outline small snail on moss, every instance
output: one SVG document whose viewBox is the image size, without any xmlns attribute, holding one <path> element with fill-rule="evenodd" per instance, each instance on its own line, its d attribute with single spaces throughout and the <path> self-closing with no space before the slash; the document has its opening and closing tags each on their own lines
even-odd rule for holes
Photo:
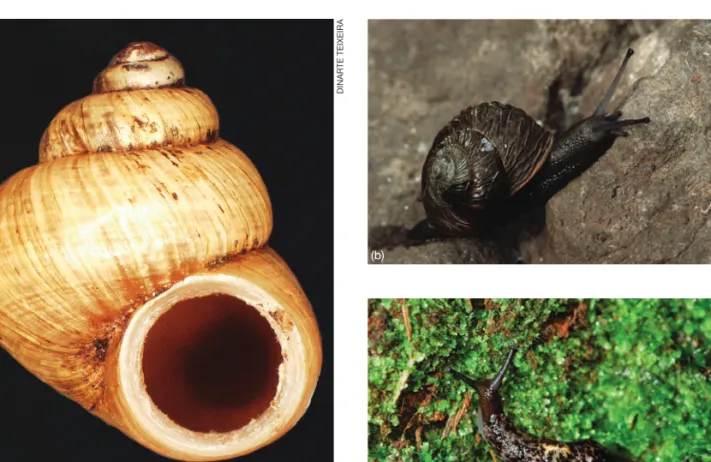
<svg viewBox="0 0 711 462">
<path fill-rule="evenodd" d="M 595 441 L 589 440 L 566 443 L 548 439 L 539 439 L 526 434 L 518 430 L 506 416 L 499 390 L 503 382 L 504 376 L 517 349 L 511 348 L 505 363 L 493 379 L 487 380 L 475 381 L 450 368 L 449 372 L 475 389 L 479 396 L 480 405 L 477 417 L 477 422 L 480 434 L 491 447 L 501 462 L 620 462 L 627 461 L 624 457 L 610 451 Z"/>
<path fill-rule="evenodd" d="M 427 217 L 410 230 L 408 237 L 416 241 L 442 236 L 466 235 L 484 230 L 493 222 L 536 201 L 546 200 L 587 169 L 605 153 L 619 136 L 629 136 L 624 127 L 651 122 L 648 117 L 638 119 L 620 120 L 621 112 L 605 113 L 633 50 L 629 48 L 617 74 L 602 101 L 593 114 L 570 128 L 557 139 L 521 109 L 497 102 L 484 103 L 466 108 L 437 134 L 423 166 L 421 194 Z"/>
</svg>

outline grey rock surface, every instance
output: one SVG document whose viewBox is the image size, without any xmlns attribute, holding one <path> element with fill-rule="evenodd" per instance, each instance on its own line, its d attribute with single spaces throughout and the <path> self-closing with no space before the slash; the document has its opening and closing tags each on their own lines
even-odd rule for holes
<svg viewBox="0 0 711 462">
<path fill-rule="evenodd" d="M 711 230 L 708 213 L 711 202 L 711 156 L 709 152 L 711 113 L 708 109 L 711 86 L 711 25 L 704 21 L 371 21 L 369 32 L 369 248 L 385 250 L 385 263 L 487 263 L 510 262 L 518 258 L 531 263 L 565 262 L 574 263 L 605 262 L 649 263 L 658 262 L 708 262 L 711 257 Z M 621 138 L 596 164 L 552 198 L 535 226 L 516 226 L 515 237 L 494 243 L 473 238 L 452 239 L 416 246 L 404 247 L 404 231 L 425 217 L 419 198 L 421 166 L 437 131 L 467 105 L 495 100 L 515 105 L 552 128 L 567 126 L 592 112 L 611 81 L 626 48 L 631 45 L 636 51 L 611 107 L 620 105 L 626 117 L 652 117 L 652 125 L 632 128 L 630 138 Z"/>
<path fill-rule="evenodd" d="M 671 23 L 633 43 L 636 53 L 629 69 L 628 90 L 620 89 L 630 95 L 620 109 L 630 117 L 650 116 L 653 123 L 638 129 L 627 139 L 618 143 L 588 171 L 548 202 L 545 232 L 524 244 L 526 260 L 533 262 L 678 263 L 709 263 L 711 259 L 711 148 L 711 23 Z M 587 88 L 588 92 L 581 105 L 583 112 L 591 111 L 615 70 L 613 64 L 600 69 Z"/>
</svg>

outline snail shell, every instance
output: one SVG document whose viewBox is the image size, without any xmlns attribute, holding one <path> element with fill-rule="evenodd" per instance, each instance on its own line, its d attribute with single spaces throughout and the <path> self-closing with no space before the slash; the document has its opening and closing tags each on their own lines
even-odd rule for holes
<svg viewBox="0 0 711 462">
<path fill-rule="evenodd" d="M 422 195 L 425 209 L 432 224 L 448 234 L 466 233 L 472 231 L 472 224 L 477 221 L 471 213 L 483 212 L 488 198 L 480 204 L 470 204 L 465 208 L 454 208 L 444 200 L 445 193 L 452 185 L 468 182 L 485 198 L 501 187 L 503 197 L 511 197 L 530 181 L 541 168 L 550 154 L 554 139 L 553 134 L 536 123 L 534 119 L 520 109 L 507 104 L 489 102 L 466 108 L 439 132 L 434 141 L 423 166 L 422 183 Z"/>
<path fill-rule="evenodd" d="M 92 94 L 65 107 L 52 121 L 40 141 L 40 163 L 17 173 L 0 186 L 0 345 L 37 377 L 151 450 L 179 460 L 220 460 L 246 454 L 275 440 L 291 429 L 306 411 L 318 379 L 322 359 L 320 334 L 313 311 L 299 284 L 284 261 L 266 245 L 272 230 L 272 210 L 267 190 L 255 166 L 238 148 L 219 138 L 219 114 L 206 94 L 185 86 L 182 64 L 163 49 L 146 42 L 131 44 L 117 54 L 95 80 Z"/>
</svg>

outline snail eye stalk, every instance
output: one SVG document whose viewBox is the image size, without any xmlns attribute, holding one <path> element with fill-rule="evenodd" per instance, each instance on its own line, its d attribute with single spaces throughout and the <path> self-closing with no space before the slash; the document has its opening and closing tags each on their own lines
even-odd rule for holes
<svg viewBox="0 0 711 462">
<path fill-rule="evenodd" d="M 614 79 L 596 110 L 595 109 L 594 115 L 598 115 L 600 116 L 604 115 L 617 87 L 626 68 L 630 58 L 634 54 L 634 50 L 632 48 L 628 48 L 627 52 L 619 69 Z"/>
</svg>

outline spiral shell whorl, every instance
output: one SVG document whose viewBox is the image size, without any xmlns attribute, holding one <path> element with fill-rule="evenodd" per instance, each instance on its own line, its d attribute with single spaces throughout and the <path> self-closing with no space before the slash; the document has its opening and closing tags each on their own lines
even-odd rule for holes
<svg viewBox="0 0 711 462">
<path fill-rule="evenodd" d="M 271 205 L 267 190 L 254 164 L 235 146 L 217 137 L 218 111 L 207 96 L 197 89 L 166 87 L 116 90 L 90 95 L 65 107 L 51 122 L 41 141 L 40 163 L 15 174 L 0 187 L 0 298 L 5 306 L 18 307 L 12 314 L 29 321 L 0 336 L 0 345 L 22 353 L 17 357 L 30 371 L 36 369 L 21 358 L 42 357 L 43 363 L 57 365 L 42 375 L 44 381 L 89 409 L 100 398 L 102 371 L 84 361 L 84 355 L 101 357 L 121 324 L 117 317 L 198 270 L 224 262 L 241 254 L 265 246 L 272 231 Z M 123 64 L 152 57 L 162 64 L 175 58 L 162 59 L 161 49 L 149 44 L 132 44 L 117 55 L 101 78 Z M 33 329 L 50 324 L 57 336 L 44 344 L 27 342 Z M 0 309 L 0 326 L 8 320 L 7 313 Z M 61 321 L 71 312 L 72 324 Z"/>
<path fill-rule="evenodd" d="M 107 68 L 98 75 L 94 82 L 94 93 L 71 104 L 60 111 L 47 128 L 40 143 L 40 163 L 67 156 L 92 153 L 140 151 L 165 146 L 188 146 L 217 141 L 219 131 L 219 117 L 216 109 L 209 97 L 199 90 L 185 87 L 182 65 L 165 50 L 147 42 L 130 44 L 114 57 Z"/>
<path fill-rule="evenodd" d="M 93 86 L 93 94 L 112 91 L 173 87 L 183 87 L 185 83 L 184 71 L 180 62 L 164 49 L 149 42 L 138 42 L 130 44 L 114 56 L 110 62 L 108 67 L 97 76 Z"/>
</svg>

